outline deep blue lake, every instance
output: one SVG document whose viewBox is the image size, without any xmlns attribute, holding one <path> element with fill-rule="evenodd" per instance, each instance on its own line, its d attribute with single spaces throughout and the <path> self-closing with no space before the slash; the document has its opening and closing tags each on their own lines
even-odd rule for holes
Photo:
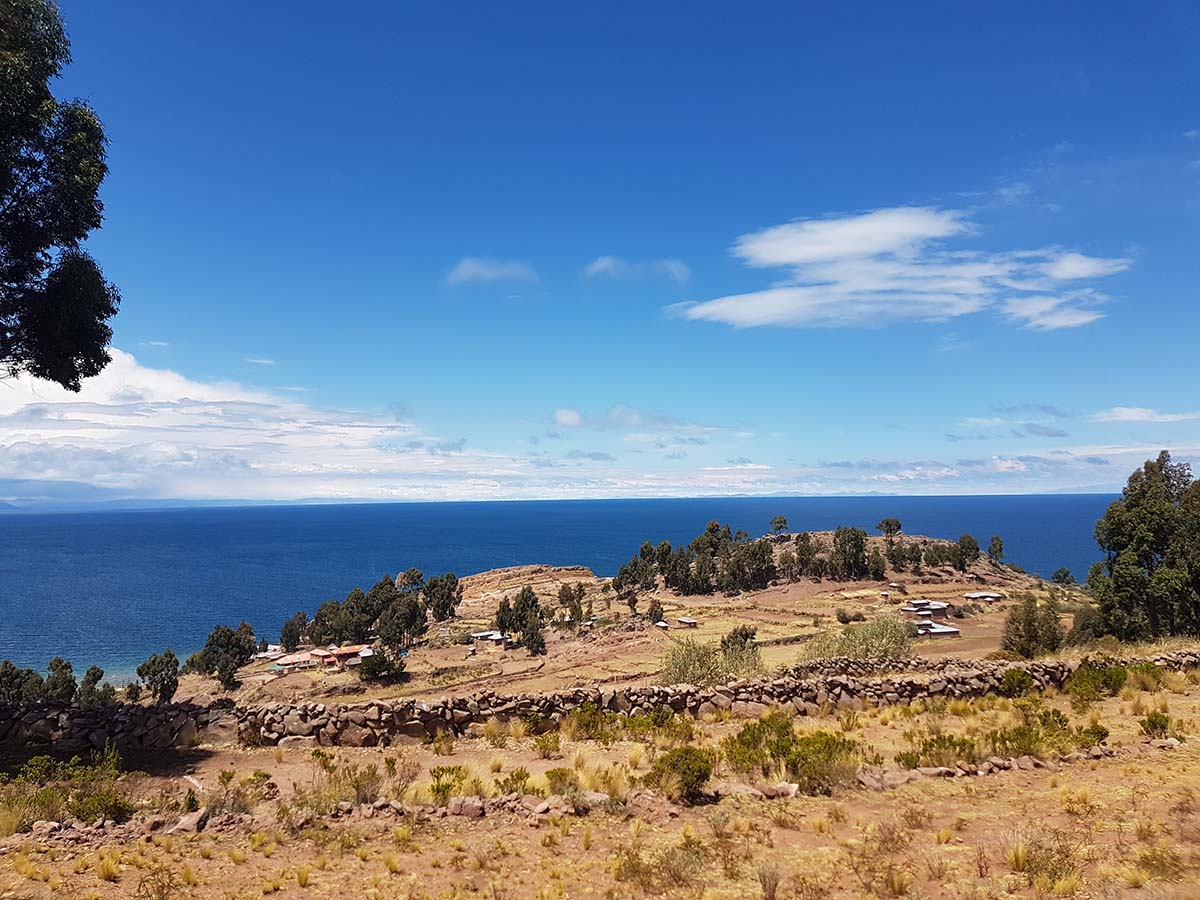
<svg viewBox="0 0 1200 900">
<path fill-rule="evenodd" d="M 845 524 L 872 530 L 881 517 L 897 516 L 908 533 L 953 539 L 971 532 L 985 548 L 992 533 L 1003 537 L 1007 559 L 1045 577 L 1064 564 L 1081 580 L 1099 553 L 1093 538 L 1094 523 L 1114 497 L 1095 494 L 957 497 L 756 498 L 384 504 L 215 508 L 45 514 L 0 514 L 0 658 L 40 669 L 56 654 L 73 661 L 77 675 L 94 662 L 114 676 L 126 674 L 151 653 L 170 646 L 182 657 L 201 646 L 213 624 L 251 622 L 260 635 L 276 641 L 282 621 L 300 608 L 312 613 L 321 602 L 415 565 L 430 575 L 450 570 L 462 575 L 502 566 L 530 563 L 589 565 L 599 575 L 612 575 L 644 540 L 690 541 L 713 518 L 756 535 L 765 533 L 774 514 L 787 516 L 791 530 L 826 530 Z"/>
</svg>

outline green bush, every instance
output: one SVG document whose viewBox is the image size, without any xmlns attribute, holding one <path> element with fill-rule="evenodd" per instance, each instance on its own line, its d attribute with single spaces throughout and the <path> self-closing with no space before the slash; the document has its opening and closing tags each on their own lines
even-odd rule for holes
<svg viewBox="0 0 1200 900">
<path fill-rule="evenodd" d="M 551 794 L 564 795 L 579 788 L 579 777 L 573 769 L 562 767 L 548 769 L 545 774 Z"/>
<path fill-rule="evenodd" d="M 783 768 L 786 758 L 796 744 L 796 735 L 790 718 L 781 712 L 773 712 L 760 719 L 746 724 L 737 733 L 726 738 L 722 743 L 722 755 L 732 770 L 741 774 L 758 773 L 765 776 Z"/>
<path fill-rule="evenodd" d="M 724 640 L 720 643 L 703 643 L 689 637 L 674 640 L 664 659 L 659 678 L 665 684 L 691 684 L 699 686 L 708 686 L 725 682 L 738 677 L 748 677 L 760 672 L 762 668 L 761 654 L 757 645 L 752 641 Z"/>
<path fill-rule="evenodd" d="M 874 659 L 905 659 L 910 656 L 913 633 L 913 627 L 910 622 L 889 616 L 837 631 L 826 631 L 816 636 L 801 647 L 799 657 L 800 661 L 833 658 Z"/>
<path fill-rule="evenodd" d="M 611 743 L 618 738 L 620 726 L 620 718 L 616 713 L 600 709 L 590 701 L 584 703 L 565 717 L 560 729 L 568 734 L 569 740 L 572 735 L 578 740 L 592 740 L 606 744 Z"/>
<path fill-rule="evenodd" d="M 666 789 L 673 799 L 689 803 L 693 802 L 701 796 L 704 787 L 712 775 L 714 764 L 714 758 L 711 752 L 688 746 L 669 751 L 658 758 L 645 780 L 648 784 Z"/>
<path fill-rule="evenodd" d="M 1066 686 L 1073 708 L 1084 708 L 1104 697 L 1115 696 L 1123 687 L 1128 676 L 1127 668 L 1120 666 L 1098 666 L 1085 659 L 1068 681 Z"/>
<path fill-rule="evenodd" d="M 1169 716 L 1161 712 L 1156 711 L 1150 713 L 1138 723 L 1143 733 L 1152 738 L 1165 738 L 1169 732 L 1170 726 L 1170 721 Z"/>
<path fill-rule="evenodd" d="M 809 795 L 830 795 L 835 789 L 853 782 L 857 774 L 859 753 L 857 744 L 853 740 L 822 730 L 817 730 L 797 736 L 785 759 L 785 766 L 788 776 L 799 785 L 799 791 Z"/>
<path fill-rule="evenodd" d="M 560 734 L 556 731 L 548 731 L 535 737 L 533 741 L 534 747 L 540 758 L 547 759 L 551 759 L 560 752 Z"/>
<path fill-rule="evenodd" d="M 1005 671 L 1000 688 L 1000 692 L 1003 696 L 1012 698 L 1024 696 L 1034 689 L 1034 681 L 1027 671 L 1017 668 L 1010 668 Z"/>
<path fill-rule="evenodd" d="M 923 766 L 953 767 L 960 760 L 973 763 L 978 761 L 979 756 L 975 742 L 969 738 L 946 734 L 909 736 L 914 745 L 912 749 L 895 754 L 896 762 L 905 768 L 914 769 Z"/>
<path fill-rule="evenodd" d="M 519 767 L 501 778 L 497 779 L 495 783 L 496 788 L 500 795 L 513 794 L 527 794 L 532 792 L 529 785 L 530 779 L 530 773 L 523 767 Z"/>
</svg>

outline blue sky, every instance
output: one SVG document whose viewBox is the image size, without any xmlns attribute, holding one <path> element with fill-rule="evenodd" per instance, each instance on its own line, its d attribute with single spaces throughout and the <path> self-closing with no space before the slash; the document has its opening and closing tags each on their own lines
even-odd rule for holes
<svg viewBox="0 0 1200 900">
<path fill-rule="evenodd" d="M 94 3 L 62 2 L 76 60 L 55 90 L 92 101 L 112 135 L 104 228 L 89 244 L 125 297 L 115 328 L 116 363 L 77 397 L 23 380 L 0 393 L 0 499 L 31 503 L 52 493 L 107 497 L 407 499 L 852 492 L 947 493 L 1110 490 L 1159 446 L 1200 460 L 1200 404 L 1193 371 L 1200 200 L 1200 10 L 1194 4 L 856 5 L 807 9 L 797 4 L 514 5 L 230 3 Z"/>
</svg>

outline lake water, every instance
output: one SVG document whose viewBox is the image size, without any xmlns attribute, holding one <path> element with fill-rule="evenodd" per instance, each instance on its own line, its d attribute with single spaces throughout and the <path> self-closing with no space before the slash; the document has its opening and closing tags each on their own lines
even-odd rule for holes
<svg viewBox="0 0 1200 900">
<path fill-rule="evenodd" d="M 791 530 L 826 530 L 845 524 L 872 530 L 881 517 L 896 516 L 908 533 L 953 539 L 971 532 L 985 549 L 992 533 L 1003 536 L 1007 560 L 1046 577 L 1065 564 L 1082 580 L 1091 562 L 1101 557 L 1093 539 L 1093 524 L 1113 498 L 1104 494 L 962 497 L 757 498 L 381 504 L 187 509 L 49 514 L 0 514 L 0 658 L 40 669 L 56 654 L 73 661 L 78 676 L 89 664 L 100 664 L 112 677 L 128 673 L 149 654 L 170 646 L 182 657 L 201 646 L 213 624 L 248 621 L 266 638 L 276 641 L 282 622 L 300 608 L 311 614 L 323 600 L 343 597 L 355 585 L 366 589 L 382 575 L 415 566 L 432 575 L 448 570 L 463 575 L 497 567 L 529 563 L 589 565 L 598 575 L 613 575 L 645 539 L 686 542 L 714 518 L 758 536 L 777 513 L 787 516 Z"/>
</svg>

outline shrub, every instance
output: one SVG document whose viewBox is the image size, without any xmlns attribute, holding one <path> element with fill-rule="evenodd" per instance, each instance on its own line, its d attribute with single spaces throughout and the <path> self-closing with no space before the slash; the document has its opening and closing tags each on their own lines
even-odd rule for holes
<svg viewBox="0 0 1200 900">
<path fill-rule="evenodd" d="M 674 800 L 691 803 L 700 797 L 704 786 L 712 775 L 714 763 L 713 754 L 709 751 L 687 746 L 674 749 L 659 757 L 646 777 L 646 783 L 662 788 Z"/>
<path fill-rule="evenodd" d="M 757 646 L 751 641 L 723 641 L 719 644 L 699 642 L 689 637 L 674 640 L 666 655 L 660 674 L 662 682 L 668 684 L 689 684 L 705 686 L 726 682 L 732 678 L 749 676 L 761 671 L 761 659 Z"/>
<path fill-rule="evenodd" d="M 829 795 L 837 788 L 852 782 L 856 776 L 858 765 L 858 746 L 855 741 L 823 730 L 817 730 L 797 736 L 785 760 L 786 771 L 792 780 L 798 783 L 800 792 L 811 795 Z"/>
<path fill-rule="evenodd" d="M 1136 689 L 1152 691 L 1158 689 L 1162 682 L 1165 674 L 1163 669 L 1151 662 L 1141 662 L 1130 665 L 1126 668 L 1127 676 L 1127 683 Z"/>
<path fill-rule="evenodd" d="M 579 777 L 573 769 L 562 767 L 548 769 L 545 773 L 550 792 L 554 794 L 563 795 L 579 788 Z"/>
<path fill-rule="evenodd" d="M 617 740 L 619 726 L 619 716 L 615 713 L 600 709 L 590 701 L 584 703 L 565 717 L 560 725 L 560 733 L 569 740 L 592 740 L 607 744 Z"/>
<path fill-rule="evenodd" d="M 559 732 L 555 731 L 549 731 L 535 737 L 533 741 L 534 748 L 542 759 L 548 759 L 552 758 L 558 754 L 560 749 L 560 739 Z"/>
<path fill-rule="evenodd" d="M 859 659 L 904 659 L 910 656 L 913 631 L 910 623 L 895 617 L 888 616 L 837 631 L 827 631 L 819 634 L 802 646 L 799 658 L 805 660 L 841 657 Z"/>
<path fill-rule="evenodd" d="M 1000 692 L 1003 696 L 1013 698 L 1027 695 L 1034 687 L 1034 681 L 1027 671 L 1017 668 L 1010 668 L 1005 671 L 1000 686 Z"/>
<path fill-rule="evenodd" d="M 1138 723 L 1142 732 L 1146 735 L 1153 738 L 1165 738 L 1169 732 L 1170 726 L 1170 720 L 1168 715 L 1158 711 L 1155 711 L 1150 713 Z"/>
<path fill-rule="evenodd" d="M 520 767 L 495 782 L 499 794 L 526 794 L 531 793 L 530 784 L 530 773 L 524 767 Z"/>
<path fill-rule="evenodd" d="M 431 781 L 430 793 L 436 804 L 440 806 L 445 806 L 453 792 L 461 787 L 466 777 L 466 769 L 462 766 L 454 765 L 452 766 L 437 766 L 430 770 Z"/>
<path fill-rule="evenodd" d="M 775 769 L 781 769 L 788 755 L 795 746 L 796 735 L 790 719 L 782 712 L 773 712 L 760 719 L 746 724 L 737 733 L 726 738 L 722 743 L 723 756 L 733 771 L 743 774 L 757 772 L 765 776 Z"/>
<path fill-rule="evenodd" d="M 1098 666 L 1086 659 L 1072 675 L 1066 685 L 1072 704 L 1075 708 L 1083 708 L 1104 697 L 1116 695 L 1124 685 L 1127 677 L 1127 670 L 1121 666 Z"/>
<path fill-rule="evenodd" d="M 895 758 L 897 763 L 906 768 L 913 769 L 923 766 L 937 766 L 952 767 L 960 760 L 976 763 L 979 755 L 974 741 L 965 737 L 946 734 L 926 735 L 906 735 L 914 745 L 912 749 L 897 753 Z"/>
</svg>

